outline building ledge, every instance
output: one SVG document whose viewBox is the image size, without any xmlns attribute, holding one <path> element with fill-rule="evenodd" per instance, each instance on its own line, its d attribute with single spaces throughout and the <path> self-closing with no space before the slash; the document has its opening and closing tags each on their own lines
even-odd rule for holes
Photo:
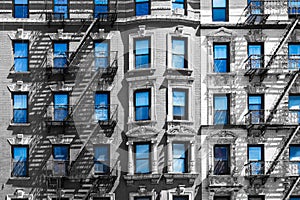
<svg viewBox="0 0 300 200">
<path fill-rule="evenodd" d="M 32 124 L 28 122 L 29 123 L 13 123 L 13 122 L 9 124 L 9 127 L 28 127 Z"/>
<path fill-rule="evenodd" d="M 200 174 L 192 173 L 167 173 L 163 175 L 166 179 L 166 184 L 173 184 L 174 182 L 174 178 L 175 180 L 177 179 L 181 180 L 182 179 L 188 179 L 189 183 L 189 184 L 193 184 L 195 180 L 198 176 Z"/>
<path fill-rule="evenodd" d="M 167 68 L 166 71 L 166 75 L 175 76 L 191 76 L 191 75 L 193 71 L 192 69 L 184 68 Z"/>
<path fill-rule="evenodd" d="M 161 176 L 161 174 L 135 174 L 133 175 L 125 175 L 123 176 L 126 181 L 128 185 L 134 184 L 134 181 L 138 181 L 151 180 L 151 183 L 154 184 L 158 184 L 158 182 Z"/>
<path fill-rule="evenodd" d="M 141 69 L 133 69 L 126 72 L 126 78 L 128 78 L 138 76 L 149 76 L 153 75 L 156 70 L 155 68 L 145 68 Z"/>
</svg>

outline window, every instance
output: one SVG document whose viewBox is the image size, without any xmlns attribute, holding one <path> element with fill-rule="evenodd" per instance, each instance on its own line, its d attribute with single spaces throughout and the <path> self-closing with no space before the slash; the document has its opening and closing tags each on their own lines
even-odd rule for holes
<svg viewBox="0 0 300 200">
<path fill-rule="evenodd" d="M 230 200 L 230 197 L 228 196 L 218 196 L 214 197 L 214 200 Z"/>
<path fill-rule="evenodd" d="M 16 0 L 12 1 L 14 2 L 14 7 L 13 14 L 14 18 L 28 18 L 29 16 L 28 0 Z"/>
<path fill-rule="evenodd" d="M 290 116 L 289 117 L 292 122 L 295 122 L 300 123 L 300 95 L 289 95 L 289 99 L 288 103 L 289 113 Z"/>
<path fill-rule="evenodd" d="M 291 195 L 290 200 L 300 200 L 300 196 L 292 196 Z"/>
<path fill-rule="evenodd" d="M 69 95 L 65 93 L 57 93 L 55 94 L 54 95 L 54 121 L 64 121 L 68 116 L 68 111 L 69 99 Z"/>
<path fill-rule="evenodd" d="M 229 72 L 229 45 L 227 44 L 215 44 L 213 45 L 214 51 L 214 72 L 219 73 Z"/>
<path fill-rule="evenodd" d="M 109 63 L 109 43 L 107 41 L 104 41 L 100 42 L 96 42 L 94 43 L 95 63 L 95 69 L 103 68 L 107 68 Z"/>
<path fill-rule="evenodd" d="M 184 10 L 184 14 L 186 14 L 186 0 L 172 0 L 172 9 L 173 11 L 178 9 L 182 9 Z"/>
<path fill-rule="evenodd" d="M 249 68 L 251 69 L 255 69 L 264 67 L 263 58 L 263 46 L 264 45 L 255 43 L 252 43 L 248 44 L 248 55 L 250 58 L 248 59 L 250 59 L 248 63 L 249 63 Z"/>
<path fill-rule="evenodd" d="M 228 21 L 228 4 L 227 0 L 212 0 L 212 17 L 213 21 Z"/>
<path fill-rule="evenodd" d="M 13 94 L 13 123 L 27 123 L 28 121 L 28 105 L 27 94 L 21 93 L 17 93 Z"/>
<path fill-rule="evenodd" d="M 288 0 L 288 14 L 291 15 L 299 15 L 300 13 L 300 2 L 297 0 Z"/>
<path fill-rule="evenodd" d="M 28 147 L 26 146 L 12 146 L 12 155 L 13 159 L 12 170 L 12 176 L 15 177 L 24 177 L 28 176 Z"/>
<path fill-rule="evenodd" d="M 58 176 L 66 176 L 67 174 L 68 165 L 69 161 L 69 146 L 65 145 L 56 145 L 54 146 L 53 147 L 53 157 L 54 161 L 53 166 L 53 175 Z"/>
<path fill-rule="evenodd" d="M 250 195 L 252 196 L 248 196 L 248 200 L 264 200 L 265 199 L 264 196 L 256 195 L 258 196 L 254 196 Z"/>
<path fill-rule="evenodd" d="M 172 41 L 172 67 L 175 68 L 186 68 L 188 67 L 187 58 L 187 50 L 186 39 L 173 38 Z"/>
<path fill-rule="evenodd" d="M 111 198 L 109 197 L 93 197 L 93 200 L 111 200 Z"/>
<path fill-rule="evenodd" d="M 54 13 L 54 19 L 62 20 L 63 19 L 67 19 L 68 17 L 69 12 L 68 9 L 68 0 L 54 0 L 54 9 L 53 7 Z"/>
<path fill-rule="evenodd" d="M 229 95 L 215 95 L 214 98 L 214 125 L 220 125 L 229 124 Z"/>
<path fill-rule="evenodd" d="M 150 144 L 146 143 L 141 143 L 139 144 L 135 144 L 135 173 L 150 173 L 150 162 L 151 164 L 150 157 Z"/>
<path fill-rule="evenodd" d="M 54 63 L 53 61 L 54 67 L 54 68 L 58 69 L 65 68 L 67 66 L 67 62 L 68 44 L 65 42 L 55 42 L 53 45 L 54 59 Z"/>
<path fill-rule="evenodd" d="M 176 120 L 187 120 L 188 118 L 188 106 L 187 91 L 185 90 L 173 90 L 173 119 Z"/>
<path fill-rule="evenodd" d="M 151 102 L 150 100 L 151 94 L 150 90 L 136 90 L 134 94 L 135 100 L 134 98 L 135 115 L 135 119 L 136 121 L 145 120 L 150 120 L 150 114 Z"/>
<path fill-rule="evenodd" d="M 110 168 L 109 169 L 110 159 L 110 152 L 109 145 L 96 145 L 98 146 L 94 146 L 94 172 L 97 173 L 104 174 L 108 173 Z"/>
<path fill-rule="evenodd" d="M 153 198 L 149 197 L 135 197 L 134 200 L 151 200 Z"/>
<path fill-rule="evenodd" d="M 263 1 L 249 0 L 248 0 L 248 4 L 250 9 L 250 14 L 255 15 L 263 14 L 263 3 L 264 3 Z"/>
<path fill-rule="evenodd" d="M 248 153 L 249 171 L 249 175 L 257 175 L 264 174 L 264 146 L 262 145 L 249 145 L 248 148 Z"/>
<path fill-rule="evenodd" d="M 173 153 L 172 151 L 173 157 L 173 172 L 182 173 L 187 173 L 188 171 L 188 147 L 186 143 L 173 143 L 172 145 L 173 149 L 172 147 Z"/>
<path fill-rule="evenodd" d="M 95 18 L 99 18 L 99 17 L 101 18 L 105 16 L 108 16 L 106 15 L 102 15 L 109 12 L 109 4 L 108 0 L 94 0 L 94 16 Z"/>
<path fill-rule="evenodd" d="M 288 47 L 288 69 L 294 69 L 298 70 L 300 67 L 300 44 L 295 43 L 293 44 L 289 44 Z"/>
<path fill-rule="evenodd" d="M 145 68 L 149 68 L 150 66 L 151 61 L 150 48 L 150 39 L 136 39 L 135 42 L 135 52 L 134 50 L 135 58 L 135 67 L 136 69 Z"/>
<path fill-rule="evenodd" d="M 289 168 L 290 172 L 294 175 L 298 175 L 299 177 L 300 171 L 300 146 L 298 145 L 290 145 L 289 148 L 289 156 L 290 166 L 289 164 L 290 170 Z"/>
<path fill-rule="evenodd" d="M 173 196 L 173 200 L 189 200 L 189 196 L 183 195 L 185 196 Z"/>
<path fill-rule="evenodd" d="M 109 92 L 100 92 L 95 94 L 95 110 L 96 120 L 99 121 L 108 121 L 110 117 L 109 114 L 110 114 L 109 107 L 110 96 Z"/>
<path fill-rule="evenodd" d="M 14 45 L 14 71 L 17 72 L 24 72 L 28 71 L 28 42 L 26 41 L 15 41 L 13 45 Z"/>
<path fill-rule="evenodd" d="M 214 148 L 214 174 L 217 175 L 226 175 L 230 174 L 230 145 L 215 145 Z"/>
<path fill-rule="evenodd" d="M 150 0 L 135 0 L 135 12 L 136 16 L 149 15 L 150 13 Z"/>
<path fill-rule="evenodd" d="M 249 95 L 248 98 L 248 108 L 250 116 L 249 115 L 250 119 L 249 119 L 252 124 L 256 124 L 259 123 L 264 122 L 264 112 L 263 107 L 264 109 L 263 100 L 263 96 L 261 95 Z"/>
</svg>

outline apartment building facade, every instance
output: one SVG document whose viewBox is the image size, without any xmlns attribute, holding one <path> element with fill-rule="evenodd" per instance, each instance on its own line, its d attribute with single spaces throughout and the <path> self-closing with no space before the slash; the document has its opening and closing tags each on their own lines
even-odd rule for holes
<svg viewBox="0 0 300 200">
<path fill-rule="evenodd" d="M 50 1 L 15 0 L 0 2 L 0 17 L 1 25 L 0 38 L 1 120 L 0 198 L 9 200 L 20 199 L 74 200 L 78 199 L 113 200 L 192 200 L 196 199 L 227 200 L 300 199 L 299 176 L 300 149 L 298 132 L 299 128 L 300 92 L 298 83 L 300 46 L 298 32 L 298 18 L 300 2 L 296 0 L 265 1 L 211 0 L 207 1 L 179 0 L 170 1 L 122 0 L 115 1 L 97 0 L 56 0 Z"/>
</svg>

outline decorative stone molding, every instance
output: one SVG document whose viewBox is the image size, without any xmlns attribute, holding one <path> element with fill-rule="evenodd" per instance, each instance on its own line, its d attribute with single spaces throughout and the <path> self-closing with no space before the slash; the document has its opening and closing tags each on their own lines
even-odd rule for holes
<svg viewBox="0 0 300 200">
<path fill-rule="evenodd" d="M 24 29 L 20 28 L 15 32 L 11 33 L 8 34 L 8 35 L 11 40 L 24 40 L 33 41 L 36 36 L 37 36 L 39 32 L 29 31 L 25 31 Z"/>
<path fill-rule="evenodd" d="M 159 130 L 153 127 L 145 126 L 141 126 L 128 131 L 126 134 L 126 137 L 127 135 L 129 141 L 138 142 L 140 142 L 146 140 L 152 139 L 156 139 L 157 136 L 159 132 Z"/>
<path fill-rule="evenodd" d="M 29 145 L 33 144 L 36 139 L 36 137 L 32 136 L 25 136 L 22 134 L 17 134 L 16 137 L 10 138 L 7 139 L 8 143 L 11 145 Z"/>
<path fill-rule="evenodd" d="M 211 73 L 207 74 L 208 84 L 207 84 L 209 89 L 217 88 L 230 87 L 234 86 L 236 81 L 236 73 L 234 72 L 232 73 Z"/>
<path fill-rule="evenodd" d="M 70 40 L 74 39 L 74 33 L 65 33 L 63 29 L 59 29 L 58 28 L 57 33 L 49 33 L 48 35 L 52 41 L 55 40 Z"/>
<path fill-rule="evenodd" d="M 13 193 L 15 194 L 6 195 L 6 200 L 17 199 L 24 199 L 33 200 L 33 195 L 31 194 L 26 194 L 24 190 L 22 189 L 15 189 L 17 190 Z"/>
<path fill-rule="evenodd" d="M 139 186 L 139 188 L 137 192 L 130 192 L 129 195 L 129 200 L 133 200 L 137 197 L 149 197 L 150 195 L 151 199 L 151 200 L 155 200 L 157 197 L 156 191 L 153 189 L 152 191 L 148 191 L 146 187 L 147 186 Z"/>
<path fill-rule="evenodd" d="M 109 198 L 109 200 L 115 200 L 115 194 L 114 193 L 110 193 L 108 194 L 98 195 L 94 195 L 94 196 L 89 198 L 89 200 L 93 200 L 94 197 L 99 197 L 102 198 L 100 197 Z"/>
<path fill-rule="evenodd" d="M 95 33 L 90 33 L 91 38 L 94 40 L 109 40 L 111 39 L 113 34 L 109 32 L 105 32 L 105 29 L 99 29 L 99 31 Z"/>
<path fill-rule="evenodd" d="M 174 136 L 181 137 L 179 136 L 188 137 L 194 137 L 197 133 L 194 128 L 188 126 L 184 126 L 180 125 L 182 126 L 175 126 L 167 130 L 167 136 Z"/>
<path fill-rule="evenodd" d="M 252 94 L 258 94 L 265 93 L 268 88 L 265 84 L 261 84 L 261 83 L 259 84 L 255 84 L 247 85 L 245 88 L 246 92 Z"/>
<path fill-rule="evenodd" d="M 262 32 L 262 29 L 250 29 L 248 33 L 249 34 L 244 35 L 244 36 L 248 43 L 249 42 L 265 42 L 267 38 L 267 35 Z"/>
<path fill-rule="evenodd" d="M 58 82 L 49 86 L 51 91 L 54 92 L 71 92 L 74 86 L 74 84 L 67 84 L 63 81 L 56 81 Z"/>
<path fill-rule="evenodd" d="M 186 196 L 190 197 L 187 199 L 194 199 L 195 197 L 195 193 L 194 188 L 188 188 L 184 185 L 179 185 L 174 189 L 170 190 L 168 193 L 168 198 L 169 196 L 168 200 L 173 200 L 174 198 L 174 196 Z"/>
<path fill-rule="evenodd" d="M 64 144 L 68 145 L 72 143 L 72 142 L 75 137 L 75 135 L 65 135 L 61 134 L 63 135 L 53 136 L 49 136 L 47 137 L 52 145 L 57 144 Z"/>
<path fill-rule="evenodd" d="M 29 92 L 31 88 L 31 84 L 29 83 L 25 83 L 22 81 L 17 81 L 17 82 L 7 86 L 9 91 L 12 92 Z"/>
<path fill-rule="evenodd" d="M 232 144 L 236 142 L 237 136 L 234 132 L 230 131 L 222 130 L 223 131 L 218 131 L 214 133 L 213 133 L 206 138 L 212 143 L 223 144 Z"/>
</svg>

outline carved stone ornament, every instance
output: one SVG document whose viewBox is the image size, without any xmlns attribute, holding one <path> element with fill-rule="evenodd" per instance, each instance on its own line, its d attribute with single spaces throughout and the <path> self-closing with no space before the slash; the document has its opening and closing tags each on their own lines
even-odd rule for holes
<svg viewBox="0 0 300 200">
<path fill-rule="evenodd" d="M 17 82 L 7 86 L 9 91 L 12 92 L 29 92 L 31 87 L 31 84 L 27 83 L 22 82 L 24 81 L 17 81 Z"/>
<path fill-rule="evenodd" d="M 197 134 L 195 130 L 191 127 L 180 125 L 182 126 L 175 126 L 169 129 L 168 128 L 167 135 L 170 136 L 188 136 L 192 137 L 196 135 Z"/>
<path fill-rule="evenodd" d="M 33 143 L 34 141 L 35 139 L 36 141 L 36 137 L 32 136 L 25 136 L 22 134 L 17 134 L 16 137 L 10 138 L 7 139 L 8 143 L 11 145 L 29 145 Z"/>
<path fill-rule="evenodd" d="M 24 29 L 20 28 L 21 29 L 17 29 L 17 31 L 12 33 L 9 33 L 8 35 L 11 40 L 24 40 L 33 41 L 35 37 L 39 36 L 38 35 L 38 32 L 30 31 L 25 31 Z"/>
<path fill-rule="evenodd" d="M 147 139 L 156 138 L 159 132 L 159 130 L 153 127 L 145 126 L 140 126 L 128 131 L 126 134 L 127 137 L 133 139 L 143 140 Z"/>
<path fill-rule="evenodd" d="M 222 27 L 218 29 L 211 32 L 207 35 L 207 39 L 213 42 L 221 42 L 230 41 L 234 39 L 237 35 L 237 33 L 236 32 L 226 28 Z"/>
<path fill-rule="evenodd" d="M 48 138 L 51 144 L 69 144 L 67 145 L 71 144 L 71 143 L 73 140 L 75 136 L 76 135 L 59 135 L 57 136 L 49 136 Z"/>
<path fill-rule="evenodd" d="M 247 42 L 264 42 L 266 40 L 267 36 L 266 34 L 263 34 L 262 29 L 250 29 L 247 35 L 243 36 L 246 38 Z"/>
<path fill-rule="evenodd" d="M 49 86 L 51 91 L 54 92 L 63 91 L 67 92 L 71 92 L 74 86 L 74 84 L 67 84 L 63 81 L 59 81 L 61 82 L 57 82 L 57 84 L 53 84 Z"/>
<path fill-rule="evenodd" d="M 230 131 L 226 131 L 222 130 L 223 131 L 219 131 L 215 133 L 212 133 L 210 136 L 209 135 L 207 139 L 211 141 L 222 141 L 221 143 L 226 144 L 231 144 L 235 143 L 235 142 L 237 138 L 236 134 Z M 219 143 L 221 142 L 217 142 Z"/>
</svg>

